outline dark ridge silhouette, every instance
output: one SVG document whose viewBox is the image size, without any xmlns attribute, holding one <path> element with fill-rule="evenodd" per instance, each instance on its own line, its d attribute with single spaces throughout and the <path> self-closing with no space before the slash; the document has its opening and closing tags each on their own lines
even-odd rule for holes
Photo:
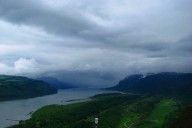
<svg viewBox="0 0 192 128">
<path fill-rule="evenodd" d="M 162 73 L 152 74 L 145 76 L 140 74 L 132 75 L 120 81 L 119 84 L 113 87 L 107 89 L 113 90 L 117 90 L 125 92 L 147 93 L 152 94 L 162 95 L 171 96 L 178 96 L 191 97 L 192 91 L 192 74 L 190 73 L 178 73 L 168 72 L 164 72 Z"/>
<path fill-rule="evenodd" d="M 40 80 L 36 80 L 25 77 L 17 76 L 12 76 L 0 75 L 0 101 L 5 100 L 12 100 L 17 99 L 30 98 L 40 96 L 57 93 L 57 90 L 54 88 L 49 86 L 49 84 L 45 82 Z"/>
</svg>

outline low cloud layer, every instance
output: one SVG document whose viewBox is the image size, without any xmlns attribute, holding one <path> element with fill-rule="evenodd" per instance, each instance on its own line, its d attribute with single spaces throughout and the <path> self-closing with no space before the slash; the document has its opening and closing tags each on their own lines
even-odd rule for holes
<svg viewBox="0 0 192 128">
<path fill-rule="evenodd" d="M 36 2 L 32 0 L 19 0 L 15 1 L 9 0 L 4 1 L 0 0 L 0 74 L 34 76 L 45 75 L 54 76 L 64 81 L 78 83 L 82 85 L 98 87 L 111 86 L 117 83 L 121 79 L 127 75 L 135 73 L 160 72 L 166 71 L 181 72 L 192 72 L 191 64 L 192 60 L 191 56 L 192 52 L 192 26 L 190 25 L 192 21 L 192 11 L 191 7 L 192 1 L 188 0 L 134 0 L 107 0 L 104 2 L 100 0 L 81 0 L 77 1 L 73 0 L 40 0 Z"/>
</svg>

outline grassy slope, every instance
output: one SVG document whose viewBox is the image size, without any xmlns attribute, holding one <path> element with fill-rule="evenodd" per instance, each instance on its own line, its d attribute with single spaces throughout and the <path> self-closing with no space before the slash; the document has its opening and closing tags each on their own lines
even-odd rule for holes
<svg viewBox="0 0 192 128">
<path fill-rule="evenodd" d="M 145 123 L 137 128 L 148 128 L 159 127 L 164 126 L 162 125 L 166 122 L 166 118 L 170 113 L 175 111 L 176 109 L 177 111 L 177 104 L 174 100 L 170 99 L 165 99 L 167 100 L 162 100 L 161 102 L 156 105 L 156 106 L 146 119 L 147 120 L 146 123 Z"/>
<path fill-rule="evenodd" d="M 142 99 L 134 103 L 130 104 L 128 104 L 124 110 L 123 117 L 122 115 L 121 121 L 118 128 L 125 128 L 125 124 L 127 126 L 134 126 L 138 124 L 139 122 L 139 124 L 144 121 L 144 120 L 149 113 L 154 109 L 156 104 L 161 101 L 160 100 L 159 98 L 151 97 L 145 97 L 147 98 L 142 98 Z"/>
</svg>

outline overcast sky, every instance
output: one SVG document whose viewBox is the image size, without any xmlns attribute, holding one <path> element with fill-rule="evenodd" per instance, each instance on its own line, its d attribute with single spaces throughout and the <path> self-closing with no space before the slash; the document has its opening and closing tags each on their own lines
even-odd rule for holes
<svg viewBox="0 0 192 128">
<path fill-rule="evenodd" d="M 78 83 L 84 85 L 89 85 L 101 87 L 112 86 L 121 79 L 130 74 L 140 73 L 173 71 L 176 72 L 192 72 L 192 1 L 190 0 L 99 0 L 10 0 L 0 0 L 0 74 L 33 76 L 42 75 L 54 76 L 64 81 Z"/>
</svg>

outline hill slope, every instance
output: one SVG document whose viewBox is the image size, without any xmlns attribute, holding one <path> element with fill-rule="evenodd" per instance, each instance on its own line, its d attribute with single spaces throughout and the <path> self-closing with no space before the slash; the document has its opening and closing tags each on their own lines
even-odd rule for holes
<svg viewBox="0 0 192 128">
<path fill-rule="evenodd" d="M 156 74 L 152 74 L 145 77 L 142 75 L 133 75 L 124 79 L 119 82 L 119 84 L 109 89 L 113 90 L 126 91 L 130 91 L 140 93 L 145 93 L 162 95 L 181 96 L 190 96 L 192 92 L 192 74 L 188 73 L 160 73 Z"/>
<path fill-rule="evenodd" d="M 58 89 L 65 89 L 74 88 L 76 87 L 68 83 L 62 82 L 55 78 L 51 77 L 40 77 L 42 78 L 38 78 L 38 79 L 48 83 L 50 86 Z"/>
<path fill-rule="evenodd" d="M 0 75 L 0 101 L 5 100 L 20 99 L 24 98 L 28 98 L 40 96 L 56 93 L 57 91 L 57 90 L 51 87 L 45 82 L 39 80 L 35 80 L 24 77 L 16 76 L 12 76 Z"/>
</svg>

